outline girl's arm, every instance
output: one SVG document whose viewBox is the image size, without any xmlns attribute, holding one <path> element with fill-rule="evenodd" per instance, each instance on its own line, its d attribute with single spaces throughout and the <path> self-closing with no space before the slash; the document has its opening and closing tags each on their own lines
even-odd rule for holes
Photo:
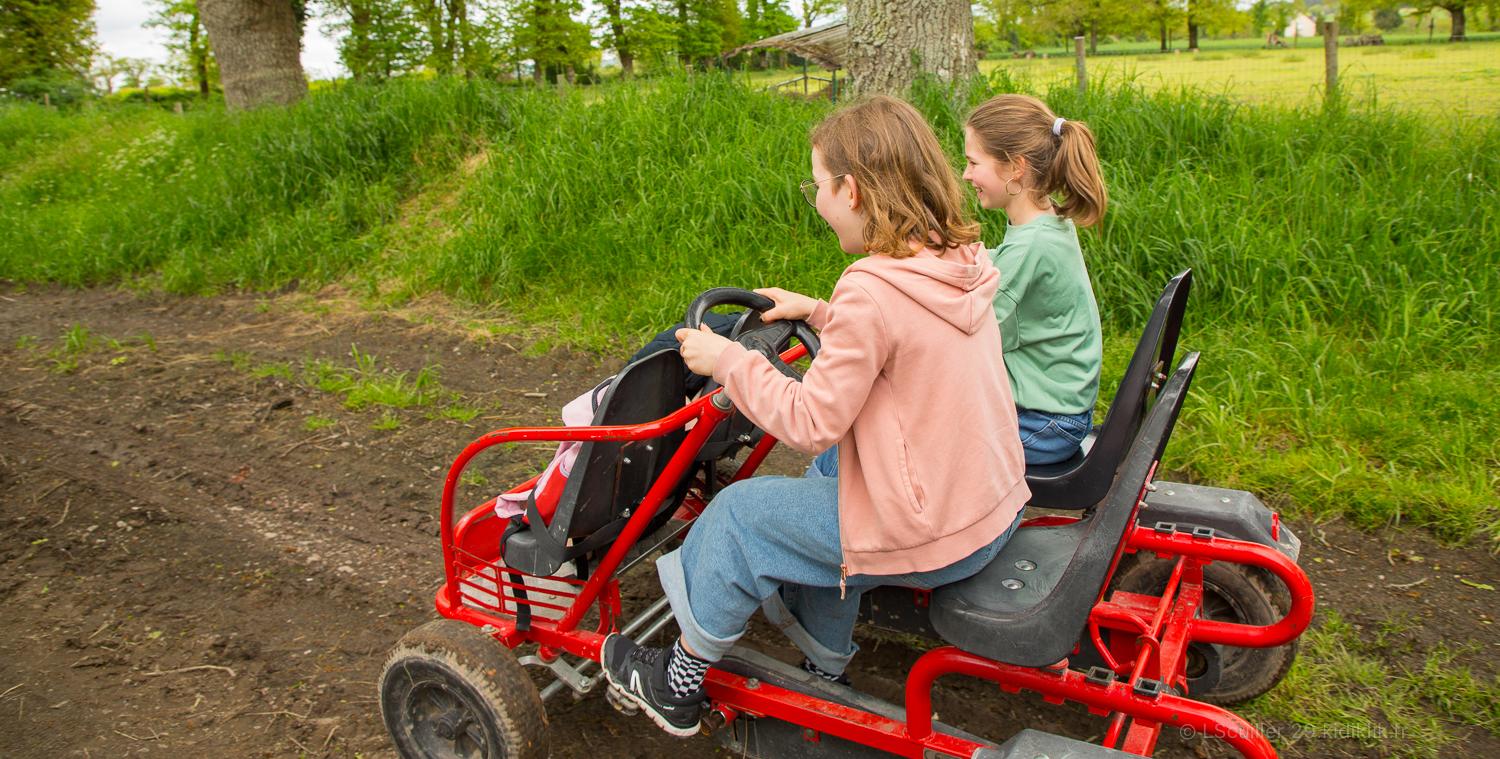
<svg viewBox="0 0 1500 759">
<path fill-rule="evenodd" d="M 1021 347 L 1017 314 L 1021 302 L 1025 300 L 1029 289 L 1039 274 L 1037 256 L 1027 255 L 1026 247 L 1013 243 L 1009 248 L 1003 242 L 993 262 L 1000 271 L 1002 283 L 993 300 L 994 314 L 1000 328 L 1002 351 L 1009 352 Z"/>
<path fill-rule="evenodd" d="M 757 426 L 794 448 L 809 454 L 819 453 L 841 441 L 864 406 L 872 386 L 891 352 L 882 316 L 873 297 L 851 276 L 845 276 L 837 285 L 829 303 L 821 305 L 807 321 L 827 314 L 820 336 L 821 350 L 800 383 L 779 373 L 763 355 L 732 343 L 719 357 L 713 373 L 739 407 Z"/>
</svg>

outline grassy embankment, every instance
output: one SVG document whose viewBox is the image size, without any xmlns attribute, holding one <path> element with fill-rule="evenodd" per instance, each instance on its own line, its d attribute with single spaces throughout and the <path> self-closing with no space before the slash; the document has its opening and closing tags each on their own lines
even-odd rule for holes
<svg viewBox="0 0 1500 759">
<path fill-rule="evenodd" d="M 825 294 L 844 262 L 794 186 L 806 172 L 805 132 L 826 106 L 773 99 L 706 78 L 565 96 L 443 82 L 333 91 L 294 109 L 232 117 L 211 110 L 179 116 L 139 108 L 69 115 L 9 106 L 0 118 L 0 277 L 79 284 L 138 279 L 181 292 L 346 280 L 385 299 L 438 289 L 556 326 L 554 342 L 618 351 L 674 318 L 693 293 L 714 285 L 779 283 Z M 1239 107 L 1224 100 L 1127 89 L 1081 98 L 1060 87 L 1048 95 L 1061 112 L 1095 125 L 1115 202 L 1104 228 L 1084 237 L 1110 341 L 1109 372 L 1117 372 L 1154 293 L 1170 274 L 1189 265 L 1198 270 L 1187 343 L 1208 358 L 1171 463 L 1194 477 L 1257 491 L 1308 516 L 1347 515 L 1361 524 L 1418 523 L 1448 538 L 1500 543 L 1497 497 L 1496 303 L 1500 290 L 1500 128 L 1485 126 L 1435 132 L 1430 123 L 1388 112 L 1355 110 L 1343 115 Z M 961 107 L 934 96 L 923 104 L 954 147 Z M 987 240 L 998 241 L 1004 219 L 986 215 Z M 485 144 L 489 160 L 463 162 Z"/>
</svg>

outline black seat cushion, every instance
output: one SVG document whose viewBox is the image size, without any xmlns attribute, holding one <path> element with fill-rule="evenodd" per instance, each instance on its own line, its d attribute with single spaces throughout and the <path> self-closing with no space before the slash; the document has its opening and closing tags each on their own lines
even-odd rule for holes
<svg viewBox="0 0 1500 759">
<path fill-rule="evenodd" d="M 1069 654 L 1083 629 L 1059 629 L 1063 617 L 1070 617 L 1069 598 L 1048 600 L 1075 556 L 1087 528 L 1086 521 L 1067 525 L 1023 528 L 1018 530 L 986 568 L 970 578 L 937 589 L 932 597 L 931 622 L 942 639 L 972 653 L 1006 663 L 1028 666 L 1048 666 Z M 1095 559 L 1106 564 L 1113 558 L 1111 551 Z M 1072 599 L 1090 607 L 1094 598 Z"/>
</svg>

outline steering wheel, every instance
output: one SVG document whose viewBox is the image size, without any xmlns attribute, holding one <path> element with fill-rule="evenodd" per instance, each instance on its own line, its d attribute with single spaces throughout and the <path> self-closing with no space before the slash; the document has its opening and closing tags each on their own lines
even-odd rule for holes
<svg viewBox="0 0 1500 759">
<path fill-rule="evenodd" d="M 781 360 L 779 353 L 790 346 L 794 337 L 806 347 L 809 357 L 816 357 L 820 344 L 814 331 L 804 320 L 784 320 L 768 323 L 763 322 L 760 315 L 774 307 L 774 301 L 765 296 L 740 288 L 720 287 L 706 291 L 693 300 L 688 308 L 684 321 L 688 329 L 699 330 L 704 316 L 711 308 L 721 305 L 738 305 L 749 309 L 736 325 L 731 334 L 730 339 L 765 356 L 779 372 L 800 382 L 802 374 Z"/>
</svg>

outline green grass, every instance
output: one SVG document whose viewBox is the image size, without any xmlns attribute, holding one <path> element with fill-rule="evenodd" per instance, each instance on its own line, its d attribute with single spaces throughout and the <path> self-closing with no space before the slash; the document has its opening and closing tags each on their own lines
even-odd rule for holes
<svg viewBox="0 0 1500 759">
<path fill-rule="evenodd" d="M 437 418 L 466 423 L 473 420 L 481 413 L 479 408 L 454 403 L 443 408 L 436 415 Z"/>
<path fill-rule="evenodd" d="M 1111 88 L 1125 81 L 1152 92 L 1187 90 L 1227 97 L 1243 103 L 1280 107 L 1314 106 L 1323 99 L 1325 64 L 1321 40 L 1304 40 L 1301 47 L 1264 51 L 1256 40 L 1216 40 L 1205 43 L 1200 54 L 1179 49 L 1165 55 L 1156 51 L 1155 44 L 1103 46 L 1100 55 L 1087 58 L 1090 85 Z M 1340 86 L 1345 97 L 1372 106 L 1391 107 L 1449 120 L 1493 119 L 1500 115 L 1500 35 L 1485 35 L 1466 43 L 1404 44 L 1340 49 Z M 978 64 L 985 74 L 1001 71 L 1012 80 L 1025 81 L 1038 88 L 1069 85 L 1076 81 L 1075 60 L 1070 49 L 1065 55 L 1059 50 L 1046 51 L 1046 57 L 986 59 Z M 745 72 L 736 77 L 759 89 L 801 77 L 800 68 Z M 827 92 L 828 83 L 815 81 L 807 87 L 812 95 Z M 831 72 L 814 67 L 810 74 L 827 79 Z M 799 83 L 784 89 L 800 96 L 804 87 Z"/>
<path fill-rule="evenodd" d="M 291 109 L 232 116 L 206 109 L 178 118 L 142 111 L 97 129 L 79 127 L 0 179 L 0 277 L 21 281 L 139 281 L 190 292 L 228 286 L 273 289 L 343 280 L 370 303 L 393 303 L 431 290 L 505 310 L 508 319 L 543 329 L 532 350 L 566 345 L 628 356 L 644 337 L 677 320 L 692 297 L 708 287 L 778 285 L 825 296 L 848 260 L 795 187 L 809 173 L 806 134 L 829 106 L 756 93 L 734 74 L 550 92 L 441 81 L 331 90 Z M 1106 396 L 1163 282 L 1184 267 L 1196 270 L 1183 346 L 1206 354 L 1167 463 L 1177 475 L 1253 490 L 1286 511 L 1317 518 L 1345 515 L 1363 525 L 1418 524 L 1446 538 L 1500 546 L 1500 410 L 1496 320 L 1500 297 L 1500 128 L 1495 120 L 1431 119 L 1353 99 L 1342 108 L 1255 108 L 1230 98 L 1116 81 L 1085 95 L 1000 71 L 990 88 L 1037 92 L 1066 117 L 1090 122 L 1097 135 L 1113 202 L 1103 227 L 1082 236 L 1106 332 Z M 434 376 L 389 374 L 355 357 L 355 367 L 313 363 L 299 368 L 299 380 L 342 395 L 354 406 L 445 402 Z M 219 156 L 194 168 L 223 191 L 198 195 L 170 185 L 157 194 L 141 176 L 213 151 Z M 915 96 L 956 159 L 966 103 L 925 89 Z M 987 242 L 1000 241 L 1004 217 L 982 214 Z M 112 163 L 106 158 L 138 141 L 142 157 Z M 50 187 L 47 203 L 34 202 L 43 181 Z"/>
<path fill-rule="evenodd" d="M 315 432 L 333 426 L 337 424 L 337 420 L 329 417 L 316 414 L 312 414 L 305 418 L 303 424 L 303 429 L 309 432 Z"/>
<path fill-rule="evenodd" d="M 1347 98 L 1452 119 L 1493 119 L 1500 115 L 1500 40 L 1496 39 L 1458 44 L 1342 48 L 1339 53 L 1340 86 Z M 1150 91 L 1192 89 L 1249 103 L 1282 107 L 1313 105 L 1321 101 L 1325 74 L 1324 54 L 1320 44 L 1277 51 L 1245 50 L 1219 52 L 1098 56 L 1086 61 L 1091 84 L 1130 81 Z M 1076 64 L 1071 56 L 1052 56 L 1047 58 L 988 60 L 980 62 L 981 71 L 1003 70 L 1013 77 L 1031 80 L 1042 86 L 1072 83 Z"/>
<path fill-rule="evenodd" d="M 1260 722 L 1271 720 L 1286 725 L 1269 731 L 1281 748 L 1312 738 L 1326 747 L 1328 738 L 1348 740 L 1395 757 L 1434 757 L 1450 755 L 1461 728 L 1478 728 L 1500 737 L 1500 678 L 1487 679 L 1456 663 L 1457 651 L 1441 645 L 1421 655 L 1421 668 L 1393 666 L 1387 661 L 1384 638 L 1392 630 L 1360 631 L 1331 611 L 1322 624 L 1303 634 L 1301 654 L 1286 678 L 1273 690 L 1249 704 L 1246 711 Z"/>
<path fill-rule="evenodd" d="M 342 396 L 344 407 L 354 410 L 376 407 L 387 409 L 401 409 L 429 405 L 444 399 L 452 399 L 454 394 L 442 388 L 436 366 L 424 366 L 414 374 L 382 369 L 373 355 L 361 351 L 352 344 L 350 354 L 354 364 L 351 368 L 326 359 L 306 359 L 299 370 L 286 362 L 258 362 L 247 352 L 215 352 L 214 358 L 256 378 L 276 378 L 291 382 L 298 382 L 326 393 Z M 457 418 L 470 410 L 452 403 L 442 412 L 446 418 Z M 321 417 L 310 417 L 306 424 L 310 432 L 334 422 Z"/>
</svg>

